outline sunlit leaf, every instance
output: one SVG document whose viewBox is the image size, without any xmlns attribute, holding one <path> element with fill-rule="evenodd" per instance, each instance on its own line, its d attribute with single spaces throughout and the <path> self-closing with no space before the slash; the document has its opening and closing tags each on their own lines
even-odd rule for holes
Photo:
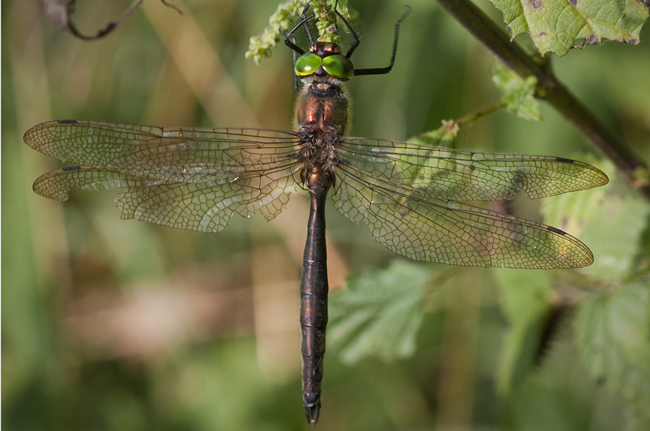
<svg viewBox="0 0 650 431">
<path fill-rule="evenodd" d="M 553 52 L 561 56 L 566 54 L 571 47 L 581 47 L 585 44 L 599 44 L 606 40 L 614 40 L 631 44 L 639 44 L 639 34 L 644 23 L 648 18 L 648 8 L 642 2 L 635 0 L 535 0 L 522 2 L 513 0 L 491 0 L 496 7 L 503 12 L 505 22 L 510 29 L 513 38 L 522 33 L 529 33 L 540 53 Z"/>
<path fill-rule="evenodd" d="M 628 191 L 611 190 L 609 193 L 607 187 L 548 198 L 543 201 L 541 209 L 547 224 L 558 227 L 572 234 L 577 235 L 587 244 L 594 254 L 595 264 L 582 270 L 591 276 L 603 280 L 615 281 L 626 277 L 633 269 L 641 243 L 641 235 L 647 227 L 648 219 L 650 215 L 650 205 L 641 197 Z M 600 166 L 613 181 L 615 172 L 610 162 Z M 609 186 L 612 190 L 615 186 Z"/>
<path fill-rule="evenodd" d="M 633 420 L 649 424 L 647 407 L 650 403 L 650 288 L 647 283 L 639 282 L 624 286 L 611 294 L 594 296 L 583 303 L 576 316 L 576 339 L 582 360 L 593 379 L 604 382 L 608 387 L 620 393 L 627 401 Z"/>
<path fill-rule="evenodd" d="M 330 347 L 337 351 L 342 360 L 347 363 L 354 363 L 367 356 L 377 355 L 386 360 L 411 356 L 415 351 L 415 338 L 422 322 L 422 303 L 425 297 L 425 288 L 431 278 L 431 273 L 425 266 L 397 259 L 388 269 L 374 272 L 369 271 L 348 279 L 347 290 L 331 295 L 329 306 L 328 342 Z"/>
</svg>

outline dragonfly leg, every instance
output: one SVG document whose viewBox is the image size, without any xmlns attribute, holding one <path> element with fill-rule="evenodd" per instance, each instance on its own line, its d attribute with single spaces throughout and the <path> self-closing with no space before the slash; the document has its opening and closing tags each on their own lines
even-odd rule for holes
<svg viewBox="0 0 650 431">
<path fill-rule="evenodd" d="M 396 56 L 397 42 L 398 44 L 399 29 L 401 24 L 407 17 L 410 13 L 412 9 L 408 6 L 405 6 L 405 12 L 400 18 L 395 25 L 395 35 L 391 59 L 389 64 L 387 67 L 379 68 L 359 69 L 355 69 L 354 76 L 368 75 L 374 75 L 385 74 L 389 73 L 392 69 Z M 353 47 L 351 47 L 346 56 L 349 58 L 351 54 L 352 48 L 356 48 L 353 42 Z"/>
</svg>

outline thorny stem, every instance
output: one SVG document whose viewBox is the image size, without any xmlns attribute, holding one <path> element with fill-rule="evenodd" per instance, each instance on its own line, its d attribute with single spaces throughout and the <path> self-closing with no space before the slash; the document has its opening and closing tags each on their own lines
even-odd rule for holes
<svg viewBox="0 0 650 431">
<path fill-rule="evenodd" d="M 638 189 L 650 200 L 650 184 L 647 180 L 649 171 L 644 162 L 631 152 L 624 142 L 616 137 L 578 100 L 559 82 L 549 67 L 543 67 L 539 65 L 519 47 L 510 41 L 508 36 L 478 8 L 470 0 L 438 0 L 441 6 L 446 10 L 475 37 L 489 49 L 507 66 L 523 78 L 533 76 L 537 79 L 536 96 L 545 100 L 550 104 L 581 133 L 613 161 L 622 176 L 632 188 Z"/>
</svg>

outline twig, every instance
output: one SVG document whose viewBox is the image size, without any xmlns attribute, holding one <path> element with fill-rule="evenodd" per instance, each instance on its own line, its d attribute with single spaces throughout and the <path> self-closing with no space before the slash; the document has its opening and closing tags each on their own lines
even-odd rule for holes
<svg viewBox="0 0 650 431">
<path fill-rule="evenodd" d="M 462 127 L 471 123 L 483 117 L 493 113 L 505 107 L 506 103 L 500 100 L 483 107 L 478 110 L 468 114 L 456 120 L 459 127 Z"/>
<path fill-rule="evenodd" d="M 493 22 L 469 0 L 438 0 L 441 6 L 446 10 L 475 37 L 489 49 L 507 66 L 523 78 L 533 76 L 537 78 L 536 96 L 547 101 L 568 121 L 608 157 L 613 161 L 622 176 L 631 187 L 637 189 L 650 199 L 650 184 L 647 180 L 649 170 L 645 163 L 635 155 L 631 151 L 621 140 L 616 137 L 578 100 L 559 82 L 549 67 L 540 66 L 520 48 L 512 42 L 502 29 Z"/>
<path fill-rule="evenodd" d="M 91 36 L 82 34 L 71 21 L 71 16 L 75 10 L 75 0 L 71 0 L 66 4 L 62 4 L 55 0 L 44 0 L 44 4 L 46 13 L 54 23 L 58 27 L 63 30 L 80 39 L 88 41 L 92 41 L 100 39 L 106 36 L 125 22 L 128 17 L 139 7 L 143 0 L 134 0 L 131 6 L 122 13 L 118 19 L 110 23 L 103 29 L 98 30 L 96 34 Z M 175 10 L 180 14 L 182 14 L 181 10 L 177 7 L 169 3 L 165 0 L 160 0 L 164 5 Z"/>
</svg>

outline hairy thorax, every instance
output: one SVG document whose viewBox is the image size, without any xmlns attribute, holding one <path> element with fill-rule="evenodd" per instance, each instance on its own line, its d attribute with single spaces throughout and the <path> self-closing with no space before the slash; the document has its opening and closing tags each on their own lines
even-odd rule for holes
<svg viewBox="0 0 650 431">
<path fill-rule="evenodd" d="M 326 75 L 325 77 L 310 77 L 297 99 L 296 114 L 296 121 L 299 128 L 300 146 L 298 153 L 298 161 L 303 164 L 301 172 L 301 177 L 311 191 L 317 193 L 325 190 L 333 185 L 335 167 L 340 163 L 336 153 L 339 137 L 343 135 L 348 120 L 348 100 L 338 81 Z"/>
</svg>

